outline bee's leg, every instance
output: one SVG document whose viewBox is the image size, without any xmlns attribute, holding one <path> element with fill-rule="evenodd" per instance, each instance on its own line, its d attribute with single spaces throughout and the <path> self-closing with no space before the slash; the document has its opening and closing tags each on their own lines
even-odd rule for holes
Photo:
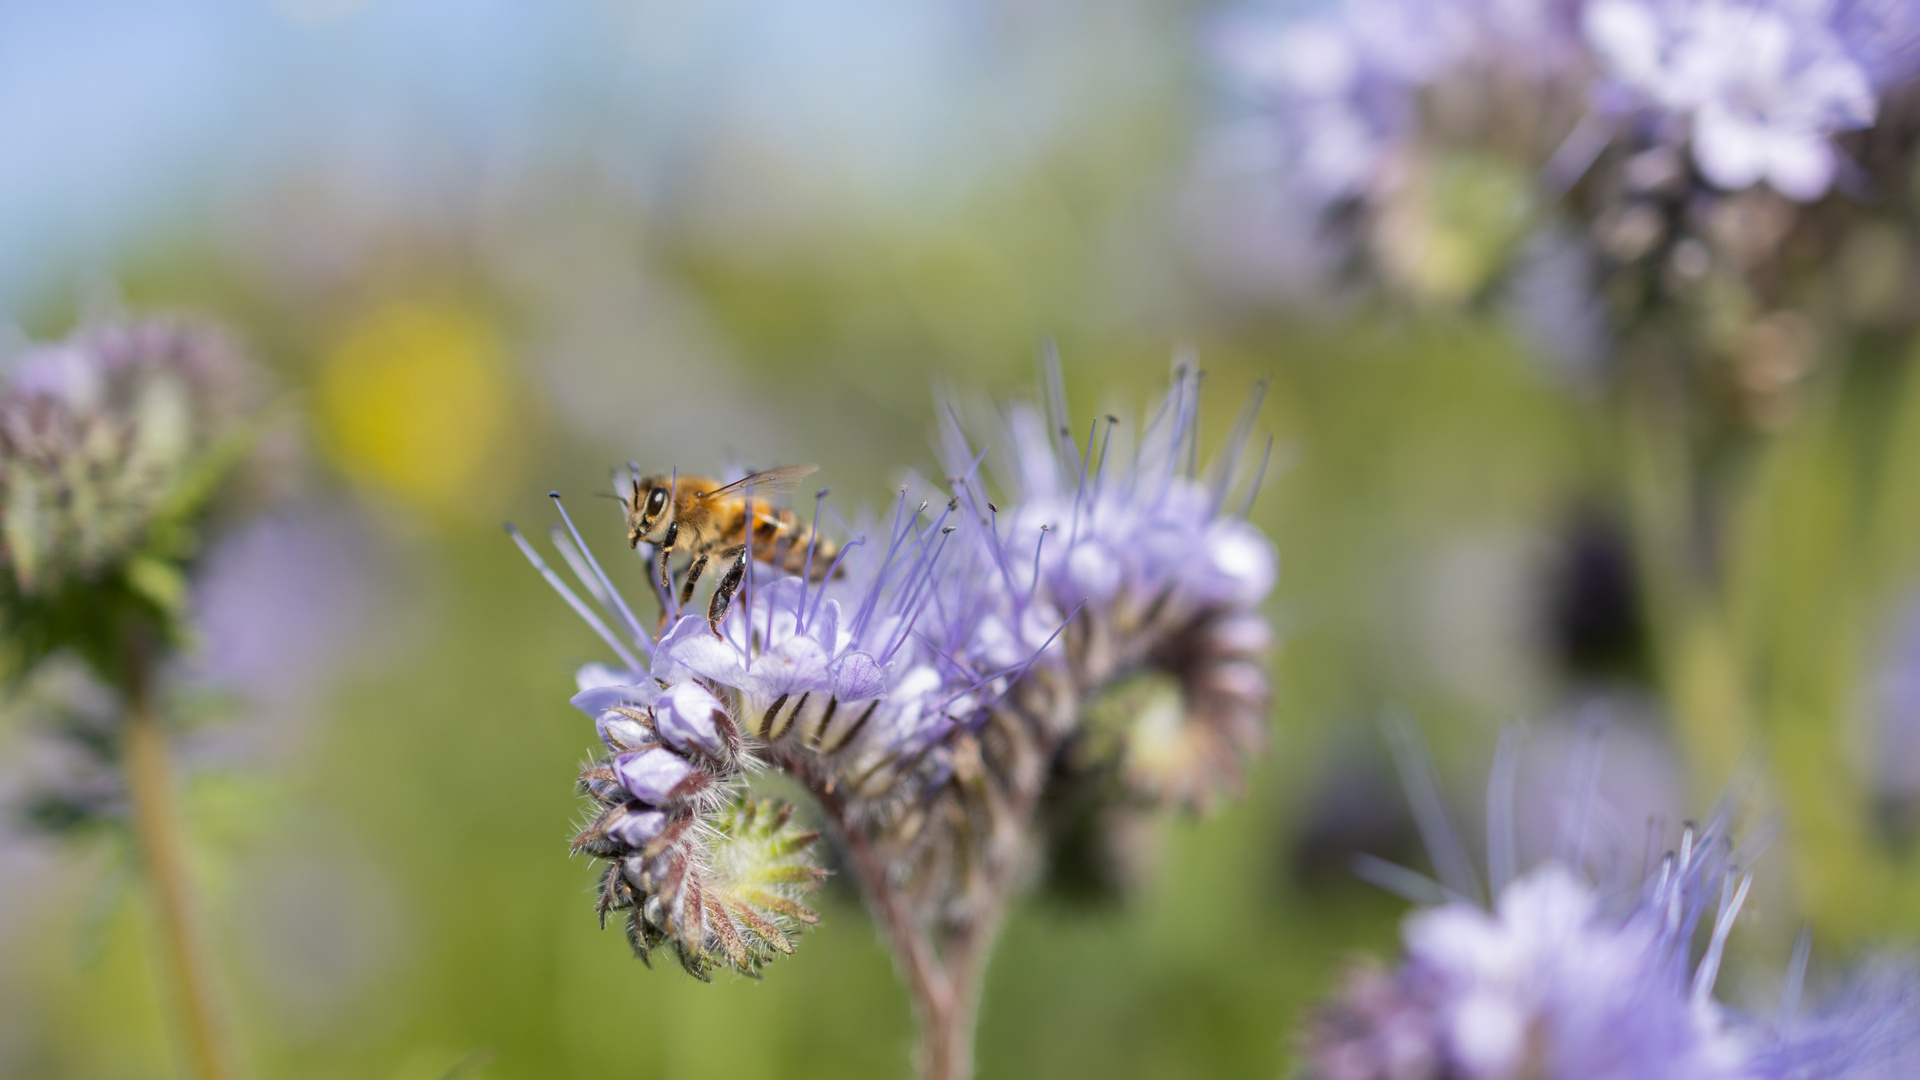
<svg viewBox="0 0 1920 1080">
<path fill-rule="evenodd" d="M 678 536 L 678 522 L 671 522 L 668 526 L 660 544 L 656 546 L 655 554 L 658 561 L 658 578 L 663 599 L 672 595 L 673 588 L 671 568 L 671 561 Z"/>
<path fill-rule="evenodd" d="M 677 522 L 669 523 L 661 542 L 653 547 L 653 552 L 649 566 L 649 579 L 658 582 L 656 594 L 661 609 L 655 632 L 656 637 L 665 632 L 671 616 L 670 606 L 673 589 L 671 563 L 678 534 Z"/>
<path fill-rule="evenodd" d="M 691 601 L 697 582 L 703 573 L 709 562 L 709 555 L 702 553 L 691 565 L 681 590 L 679 601 L 682 608 Z"/>
<path fill-rule="evenodd" d="M 721 552 L 721 557 L 733 559 L 717 587 L 709 604 L 708 619 L 710 628 L 716 636 L 721 636 L 719 625 L 728 612 L 733 595 L 740 587 L 747 569 L 747 561 L 744 546 Z"/>
</svg>

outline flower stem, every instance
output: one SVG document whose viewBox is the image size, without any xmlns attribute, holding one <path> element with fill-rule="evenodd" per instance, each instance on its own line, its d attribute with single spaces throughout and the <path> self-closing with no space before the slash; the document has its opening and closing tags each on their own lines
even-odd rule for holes
<svg viewBox="0 0 1920 1080">
<path fill-rule="evenodd" d="M 977 948 L 972 942 L 979 935 L 970 933 L 960 949 L 943 959 L 926 932 L 907 911 L 868 838 L 848 821 L 841 801 L 835 792 L 815 787 L 816 798 L 835 825 L 872 912 L 889 941 L 914 1004 L 920 1034 L 916 1060 L 920 1080 L 971 1080 L 973 1066 L 972 1058 L 976 996 Z"/>
<path fill-rule="evenodd" d="M 180 1034 L 195 1076 L 202 1080 L 233 1080 L 236 1074 L 216 1020 L 210 982 L 199 936 L 192 916 L 189 885 L 179 823 L 174 809 L 171 773 L 164 733 L 152 695 L 150 663 L 141 658 L 131 662 L 127 680 L 128 711 L 125 736 L 125 764 L 133 808 L 133 821 L 143 855 L 169 975 Z"/>
</svg>

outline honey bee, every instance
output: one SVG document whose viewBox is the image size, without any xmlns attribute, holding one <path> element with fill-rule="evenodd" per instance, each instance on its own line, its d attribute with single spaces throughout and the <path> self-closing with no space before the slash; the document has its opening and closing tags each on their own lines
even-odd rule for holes
<svg viewBox="0 0 1920 1080">
<path fill-rule="evenodd" d="M 706 617 L 715 635 L 746 572 L 748 557 L 795 574 L 805 571 L 812 546 L 812 580 L 824 579 L 840 546 L 819 536 L 790 509 L 774 507 L 763 499 L 789 492 L 818 466 L 808 464 L 766 469 L 725 485 L 703 477 L 655 475 L 634 479 L 629 495 L 624 499 L 630 548 L 646 541 L 654 546 L 655 571 L 664 594 L 670 594 L 673 586 L 671 563 L 682 552 L 692 559 L 679 595 L 682 607 L 691 600 L 695 586 L 712 561 L 730 562 L 715 588 Z"/>
</svg>

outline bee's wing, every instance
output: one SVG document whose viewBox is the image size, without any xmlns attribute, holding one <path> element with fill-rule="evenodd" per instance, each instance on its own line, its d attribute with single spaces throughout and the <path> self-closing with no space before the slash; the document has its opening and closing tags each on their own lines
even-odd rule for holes
<svg viewBox="0 0 1920 1080">
<path fill-rule="evenodd" d="M 791 492 L 803 478 L 817 471 L 819 466 L 812 464 L 803 464 L 773 468 L 755 473 L 706 494 L 707 498 L 738 493 L 762 496 L 785 494 Z"/>
</svg>

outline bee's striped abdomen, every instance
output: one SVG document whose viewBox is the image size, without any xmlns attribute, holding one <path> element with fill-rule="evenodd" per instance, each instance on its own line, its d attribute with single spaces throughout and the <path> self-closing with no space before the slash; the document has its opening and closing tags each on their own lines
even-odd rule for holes
<svg viewBox="0 0 1920 1080">
<path fill-rule="evenodd" d="M 756 510 L 752 541 L 752 556 L 754 560 L 776 566 L 788 573 L 799 574 L 807 570 L 809 542 L 814 545 L 810 579 L 817 581 L 825 578 L 841 546 L 817 533 L 790 508 Z"/>
<path fill-rule="evenodd" d="M 839 550 L 839 545 L 815 532 L 810 525 L 802 521 L 790 510 L 784 510 L 780 513 L 791 522 L 780 561 L 781 568 L 790 573 L 799 574 L 808 571 L 808 548 L 812 544 L 811 580 L 817 581 L 825 579 Z"/>
</svg>

